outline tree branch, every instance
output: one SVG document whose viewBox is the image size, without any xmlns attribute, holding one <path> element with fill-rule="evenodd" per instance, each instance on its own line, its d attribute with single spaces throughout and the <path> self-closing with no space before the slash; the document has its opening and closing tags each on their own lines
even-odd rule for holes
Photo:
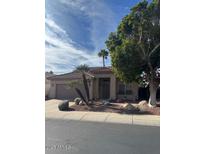
<svg viewBox="0 0 205 154">
<path fill-rule="evenodd" d="M 153 54 L 160 45 L 160 43 L 156 45 L 153 50 L 149 53 L 149 57 Z"/>
</svg>

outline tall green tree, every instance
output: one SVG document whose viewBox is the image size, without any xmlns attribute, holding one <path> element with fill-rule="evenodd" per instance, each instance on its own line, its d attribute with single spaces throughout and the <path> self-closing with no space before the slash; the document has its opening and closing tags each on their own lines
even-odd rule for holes
<svg viewBox="0 0 205 154">
<path fill-rule="evenodd" d="M 82 64 L 75 67 L 77 68 L 74 68 L 78 71 L 85 72 L 89 71 L 89 66 L 86 64 Z"/>
<path fill-rule="evenodd" d="M 112 32 L 109 36 L 107 41 L 105 42 L 110 53 L 112 66 L 113 71 L 118 78 L 123 81 L 129 83 L 129 82 L 138 81 L 142 78 L 142 74 L 145 74 L 144 79 L 145 77 L 149 84 L 150 95 L 149 102 L 150 105 L 154 105 L 156 102 L 156 94 L 157 88 L 159 84 L 159 79 L 156 75 L 156 71 L 160 66 L 160 7 L 159 0 L 154 0 L 150 3 L 147 1 L 143 1 L 139 3 L 131 9 L 131 11 L 128 15 L 124 17 L 118 27 L 116 32 Z"/>
<path fill-rule="evenodd" d="M 99 57 L 102 57 L 103 61 L 103 67 L 105 67 L 105 59 L 107 59 L 108 55 L 108 51 L 104 49 L 102 49 L 98 54 Z"/>
</svg>

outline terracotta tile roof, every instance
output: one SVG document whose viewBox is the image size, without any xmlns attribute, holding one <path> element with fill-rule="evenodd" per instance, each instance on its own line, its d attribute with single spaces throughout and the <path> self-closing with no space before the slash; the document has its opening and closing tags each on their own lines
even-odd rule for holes
<svg viewBox="0 0 205 154">
<path fill-rule="evenodd" d="M 55 75 L 47 78 L 47 79 L 52 80 L 59 80 L 70 79 L 68 80 L 80 79 L 82 78 L 81 73 L 77 71 L 74 71 L 72 72 L 59 75 Z M 111 74 L 112 72 L 111 67 L 90 67 L 88 72 L 86 74 L 87 77 L 95 77 L 95 74 Z"/>
<path fill-rule="evenodd" d="M 98 67 L 90 69 L 89 73 L 90 72 L 92 74 L 111 74 L 112 72 L 111 67 L 99 67 L 97 68 Z"/>
</svg>

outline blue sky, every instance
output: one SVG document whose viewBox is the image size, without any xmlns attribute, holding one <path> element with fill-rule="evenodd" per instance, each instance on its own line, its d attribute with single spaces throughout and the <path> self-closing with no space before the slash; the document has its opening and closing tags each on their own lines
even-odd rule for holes
<svg viewBox="0 0 205 154">
<path fill-rule="evenodd" d="M 65 73 L 70 71 L 74 69 L 78 65 L 83 64 L 87 64 L 90 66 L 102 66 L 102 59 L 97 56 L 98 51 L 103 48 L 105 48 L 105 42 L 110 32 L 116 31 L 116 29 L 121 20 L 125 15 L 129 13 L 131 7 L 135 5 L 140 0 L 46 0 L 45 29 L 45 58 L 46 62 L 45 66 L 46 72 L 51 70 L 56 73 Z M 106 61 L 106 65 L 110 65 L 110 57 Z"/>
</svg>

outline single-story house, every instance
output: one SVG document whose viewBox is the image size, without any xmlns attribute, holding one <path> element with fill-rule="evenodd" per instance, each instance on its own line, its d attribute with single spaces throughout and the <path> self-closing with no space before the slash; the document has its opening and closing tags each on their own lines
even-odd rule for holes
<svg viewBox="0 0 205 154">
<path fill-rule="evenodd" d="M 86 74 L 86 78 L 88 82 L 89 90 L 91 99 L 109 99 L 113 100 L 118 99 L 122 99 L 135 100 L 139 99 L 139 94 L 140 94 L 139 90 L 140 88 L 137 83 L 135 83 L 125 84 L 117 79 L 113 73 L 111 69 L 111 67 L 90 67 L 88 72 Z M 66 99 L 72 100 L 79 96 L 78 95 L 73 87 L 69 86 L 70 81 L 75 81 L 82 80 L 82 75 L 79 71 L 75 71 L 68 73 L 59 75 L 55 75 L 47 78 L 50 82 L 51 85 L 50 88 L 48 95 L 49 98 Z M 80 83 L 74 86 L 78 87 L 82 92 L 84 96 L 86 96 L 83 84 L 79 82 Z"/>
</svg>

